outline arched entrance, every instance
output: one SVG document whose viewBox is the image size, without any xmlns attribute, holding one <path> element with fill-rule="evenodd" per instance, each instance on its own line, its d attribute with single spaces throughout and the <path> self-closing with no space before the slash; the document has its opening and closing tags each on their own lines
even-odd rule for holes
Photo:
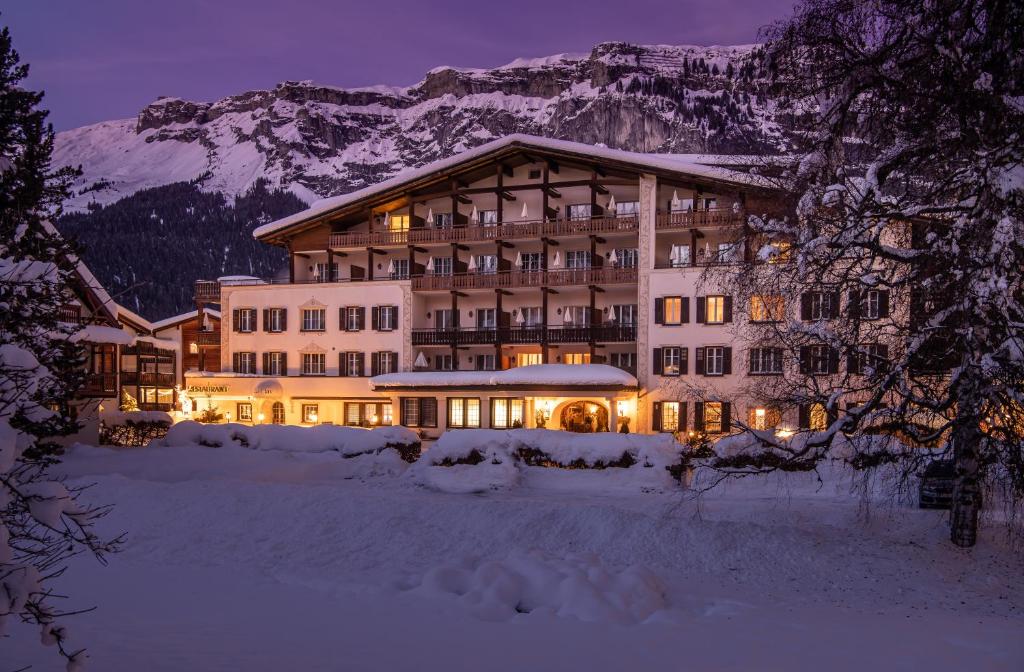
<svg viewBox="0 0 1024 672">
<path fill-rule="evenodd" d="M 596 402 L 585 400 L 581 400 L 568 403 L 562 408 L 559 422 L 562 430 L 581 433 L 604 432 L 609 431 L 609 417 L 608 410 L 602 405 Z"/>
</svg>

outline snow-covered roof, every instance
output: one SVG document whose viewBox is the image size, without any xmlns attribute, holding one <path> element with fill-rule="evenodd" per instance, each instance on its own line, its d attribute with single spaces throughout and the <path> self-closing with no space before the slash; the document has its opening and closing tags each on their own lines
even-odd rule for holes
<svg viewBox="0 0 1024 672">
<path fill-rule="evenodd" d="M 498 371 L 438 371 L 393 373 L 376 376 L 370 379 L 372 389 L 393 388 L 488 386 L 500 386 L 519 385 L 572 387 L 576 386 L 620 388 L 637 386 L 637 378 L 617 367 L 601 364 L 539 364 Z"/>
<path fill-rule="evenodd" d="M 772 186 L 760 177 L 716 166 L 708 159 L 699 159 L 694 155 L 659 154 L 634 152 L 575 142 L 521 134 L 512 134 L 441 160 L 417 168 L 405 170 L 392 178 L 351 193 L 319 200 L 303 211 L 257 227 L 252 234 L 258 239 L 403 185 L 428 177 L 433 174 L 485 156 L 510 146 L 516 145 L 541 150 L 579 154 L 590 158 L 631 163 L 640 168 L 673 172 L 682 175 L 705 178 L 759 187 Z"/>
<path fill-rule="evenodd" d="M 152 323 L 151 328 L 153 332 L 159 331 L 176 325 L 180 323 L 198 317 L 198 309 L 184 313 L 163 319 Z M 221 314 L 219 310 L 204 306 L 204 312 L 214 319 L 221 320 Z"/>
<path fill-rule="evenodd" d="M 87 324 L 71 336 L 70 341 L 75 342 L 102 343 L 106 344 L 131 345 L 135 343 L 135 336 L 124 329 L 94 324 Z"/>
<path fill-rule="evenodd" d="M 84 286 L 85 290 L 92 293 L 98 303 L 107 313 L 109 318 L 116 321 L 117 317 L 117 305 L 102 285 L 83 261 L 76 255 L 69 255 L 69 260 L 75 265 L 75 269 Z M 47 232 L 58 236 L 62 235 L 49 220 L 42 220 L 42 226 Z"/>
</svg>

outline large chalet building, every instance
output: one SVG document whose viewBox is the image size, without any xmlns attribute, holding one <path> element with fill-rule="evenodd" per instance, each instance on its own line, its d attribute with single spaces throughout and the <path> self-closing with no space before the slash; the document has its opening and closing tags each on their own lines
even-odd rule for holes
<svg viewBox="0 0 1024 672">
<path fill-rule="evenodd" d="M 255 229 L 256 239 L 288 250 L 288 269 L 275 278 L 228 277 L 196 283 L 197 304 L 219 303 L 224 319 L 219 342 L 220 372 L 186 372 L 186 390 L 196 410 L 212 407 L 233 421 L 258 423 L 374 425 L 402 423 L 430 439 L 451 428 L 543 427 L 579 431 L 681 431 L 728 432 L 738 412 L 753 425 L 798 423 L 744 402 L 735 395 L 745 375 L 783 374 L 781 363 L 738 346 L 736 329 L 782 306 L 742 306 L 714 287 L 701 286 L 702 271 L 709 264 L 741 267 L 751 262 L 745 227 L 747 213 L 782 213 L 784 209 L 764 181 L 743 168 L 740 158 L 635 153 L 529 136 L 509 136 L 350 194 L 320 201 L 307 210 Z"/>
</svg>

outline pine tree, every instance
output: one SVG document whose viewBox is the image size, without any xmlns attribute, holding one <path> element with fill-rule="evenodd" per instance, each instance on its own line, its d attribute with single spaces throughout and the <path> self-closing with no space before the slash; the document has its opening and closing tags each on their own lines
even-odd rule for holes
<svg viewBox="0 0 1024 672">
<path fill-rule="evenodd" d="M 108 509 L 88 507 L 78 500 L 78 492 L 49 477 L 48 470 L 60 458 L 53 438 L 73 433 L 78 428 L 68 413 L 67 403 L 84 382 L 83 355 L 70 338 L 79 327 L 60 322 L 58 309 L 72 298 L 68 286 L 74 249 L 47 224 L 49 214 L 58 212 L 75 171 L 50 169 L 54 133 L 46 121 L 47 112 L 37 108 L 43 96 L 19 86 L 29 71 L 12 48 L 8 29 L 0 30 L 0 628 L 14 617 L 41 627 L 43 643 L 56 645 L 72 670 L 80 665 L 85 654 L 67 649 L 66 629 L 58 623 L 62 612 L 53 606 L 48 582 L 62 572 L 67 558 L 86 551 L 100 558 L 116 548 L 116 542 L 103 542 L 94 534 L 93 523 Z"/>
</svg>

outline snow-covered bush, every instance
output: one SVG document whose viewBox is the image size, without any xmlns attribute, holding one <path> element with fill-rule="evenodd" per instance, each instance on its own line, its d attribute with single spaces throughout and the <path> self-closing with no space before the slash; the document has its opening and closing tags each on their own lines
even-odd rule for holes
<svg viewBox="0 0 1024 672">
<path fill-rule="evenodd" d="M 173 421 L 172 417 L 168 413 L 157 411 L 142 411 L 126 412 L 106 412 L 101 420 L 99 436 L 99 444 L 125 447 L 130 446 L 146 446 L 150 441 L 164 437 L 167 433 Z"/>
<path fill-rule="evenodd" d="M 236 445 L 257 450 L 273 450 L 287 452 L 337 452 L 343 457 L 353 457 L 369 454 L 376 454 L 386 450 L 394 450 L 407 462 L 413 462 L 419 455 L 420 443 L 418 436 L 411 430 L 398 426 L 378 427 L 371 429 L 330 425 L 320 425 L 313 427 L 305 427 L 286 425 L 250 425 L 231 423 L 210 425 L 191 421 L 186 421 L 173 425 L 159 444 L 166 446 L 178 446 L 197 445 L 215 448 L 228 445 Z"/>
</svg>

